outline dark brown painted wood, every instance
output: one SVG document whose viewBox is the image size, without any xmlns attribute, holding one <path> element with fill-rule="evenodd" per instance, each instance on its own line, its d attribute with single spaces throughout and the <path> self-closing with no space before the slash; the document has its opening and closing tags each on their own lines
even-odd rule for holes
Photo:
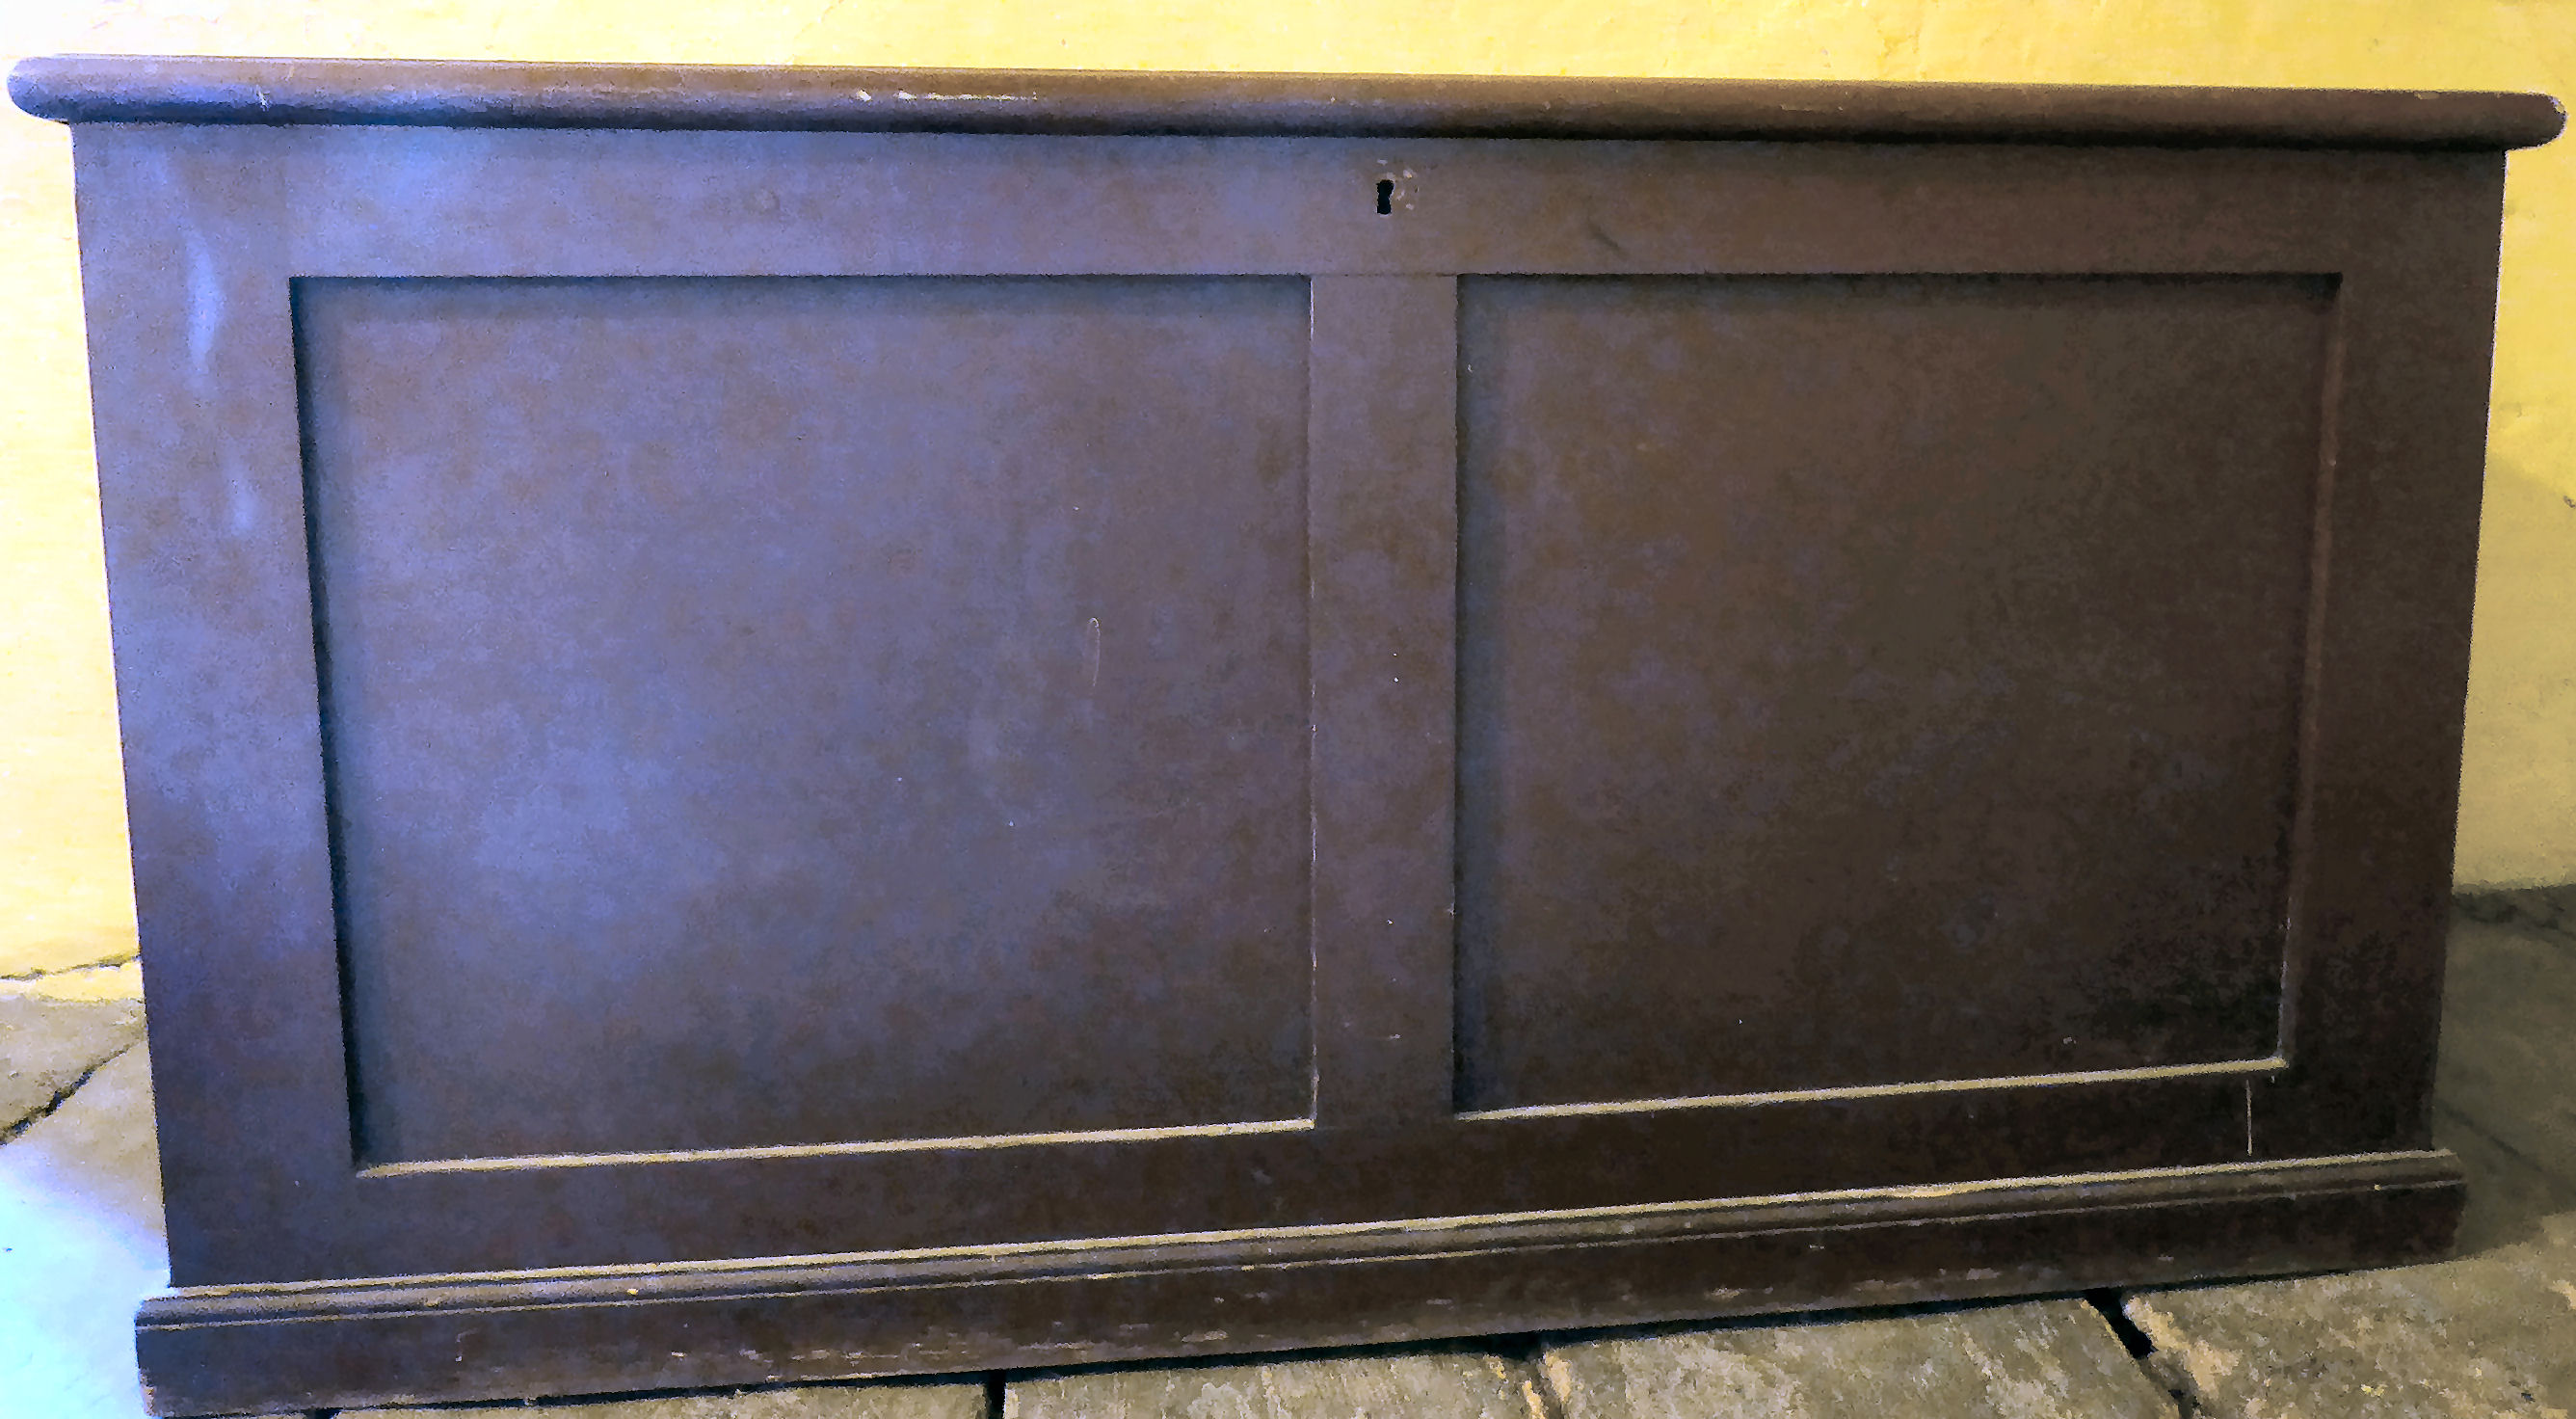
<svg viewBox="0 0 2576 1419">
<path fill-rule="evenodd" d="M 2195 1277 L 2217 1266 L 2252 1274 L 2431 1258 L 2447 1250 L 2461 1203 L 2457 1168 L 2447 1154 L 2411 1154 L 2319 1164 L 1872 1197 L 1552 1217 L 1473 1218 L 1333 1235 L 1286 1234 L 920 1259 L 833 1258 L 791 1268 L 611 1270 L 584 1276 L 393 1280 L 358 1287 L 207 1292 L 147 1301 L 137 1339 L 155 1413 L 181 1413 L 629 1388 L 644 1373 L 664 1385 L 716 1385 L 942 1372 L 989 1365 L 1048 1367 L 1174 1355 L 1236 1353 L 2035 1292 Z"/>
<path fill-rule="evenodd" d="M 1332 277 L 1316 282 L 1313 312 L 1310 564 L 1316 625 L 1313 855 L 1316 869 L 1315 970 L 1317 1050 L 1315 1120 L 1324 1129 L 1434 1127 L 1446 1122 L 1450 1062 L 1455 660 L 1455 280 L 1444 277 Z"/>
<path fill-rule="evenodd" d="M 2562 129 L 2564 110 L 2549 97 L 2530 94 L 1706 80 L 1042 71 L 971 71 L 136 56 L 55 56 L 24 60 L 11 72 L 10 95 L 26 111 L 60 121 L 648 128 L 824 129 L 1044 133 L 1338 134 L 1570 138 L 1838 138 L 2497 149 L 2545 143 Z"/>
<path fill-rule="evenodd" d="M 337 885 L 363 1163 L 638 1153 L 1302 1121 L 1310 1112 L 1305 282 L 1279 278 L 885 279 L 303 282 L 297 302 Z M 675 1096 L 674 1073 L 715 1085 Z"/>
<path fill-rule="evenodd" d="M 1608 278 L 1471 279 L 1462 286 L 1461 1106 L 1470 1110 L 2263 1060 L 2277 1055 L 2284 912 L 2331 282 L 2316 278 Z"/>
<path fill-rule="evenodd" d="M 2403 1260 L 2445 1244 L 2458 1188 L 2424 1133 L 2459 741 L 2503 160 L 2488 152 L 2138 147 L 2188 131 L 2293 146 L 2232 96 L 1852 98 L 2032 142 L 1509 141 L 1436 126 L 1358 136 L 1173 136 L 1113 84 L 1116 135 L 80 123 L 75 138 L 104 512 L 175 1285 L 142 1331 L 163 1408 L 521 1394 L 1245 1350 Z M 654 72 L 787 130 L 818 78 Z M 2475 105 L 2385 95 L 2326 107 L 2352 146 L 2409 104 L 2462 121 Z M 426 70 L 359 68 L 329 81 L 390 103 Z M 1704 135 L 1749 113 L 1735 89 L 1694 91 Z"/>
<path fill-rule="evenodd" d="M 2331 430 L 2319 456 L 2328 473 L 2328 513 L 2319 534 L 2301 836 L 2291 929 L 2295 949 L 2285 1025 L 2293 1068 L 2253 1091 L 2260 1152 L 2273 1157 L 2310 1152 L 2327 1136 L 2406 1148 L 2428 1140 L 2451 847 L 2458 788 L 2491 345 L 2503 161 L 2493 158 L 2448 163 L 2380 193 L 2381 219 L 2404 238 L 2354 260 L 2341 275 Z"/>
<path fill-rule="evenodd" d="M 325 821 L 289 288 L 272 262 L 218 260 L 218 254 L 275 251 L 286 189 L 280 171 L 223 161 L 221 135 L 189 132 L 160 147 L 109 151 L 74 132 L 83 258 L 103 288 L 85 308 L 101 469 L 194 470 L 191 477 L 106 475 L 101 484 L 129 823 L 148 994 L 171 1022 L 150 1047 L 173 1280 L 187 1285 L 197 1255 L 303 1248 L 336 1231 L 355 1178 L 340 1014 L 343 1008 Z M 164 203 L 195 214 L 187 226 L 124 219 Z"/>
</svg>

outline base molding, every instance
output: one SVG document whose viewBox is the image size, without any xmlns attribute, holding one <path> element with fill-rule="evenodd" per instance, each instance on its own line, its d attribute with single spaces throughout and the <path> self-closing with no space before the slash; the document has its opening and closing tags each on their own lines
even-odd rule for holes
<svg viewBox="0 0 2576 1419">
<path fill-rule="evenodd" d="M 152 1413 L 182 1415 L 810 1381 L 1250 1352 L 1984 1297 L 2426 1261 L 2447 1253 L 2465 1196 L 2459 1166 L 2447 1151 L 2427 1151 L 1612 1209 L 923 1252 L 182 1289 L 146 1300 L 137 1318 L 137 1351 Z"/>
</svg>

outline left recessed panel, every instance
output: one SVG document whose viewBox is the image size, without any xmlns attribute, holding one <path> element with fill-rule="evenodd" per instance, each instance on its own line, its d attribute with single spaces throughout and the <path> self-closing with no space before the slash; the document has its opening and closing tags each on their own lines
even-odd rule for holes
<svg viewBox="0 0 2576 1419">
<path fill-rule="evenodd" d="M 808 1145 L 1207 1125 L 1301 1118 L 1310 1111 L 1305 572 L 1306 282 L 1269 278 L 307 279 L 295 287 L 317 634 L 359 1156 L 370 1163 Z"/>
</svg>

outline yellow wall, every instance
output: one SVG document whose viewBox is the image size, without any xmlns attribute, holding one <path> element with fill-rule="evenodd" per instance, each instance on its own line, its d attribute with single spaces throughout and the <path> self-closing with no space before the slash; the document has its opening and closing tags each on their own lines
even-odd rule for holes
<svg viewBox="0 0 2576 1419">
<path fill-rule="evenodd" d="M 310 0 L 7 0 L 0 7 L 0 59 L 59 51 L 521 58 L 892 65 L 1385 71 L 2538 89 L 2576 96 L 2576 0 L 1770 0 L 1377 0 Z M 131 959 L 133 941 L 63 129 L 9 112 L 0 124 L 0 493 L 0 977 L 43 977 L 19 988 L 111 994 L 136 988 L 132 970 L 76 968 Z M 2576 138 L 2513 159 L 2458 874 L 2465 885 L 2576 880 Z"/>
</svg>

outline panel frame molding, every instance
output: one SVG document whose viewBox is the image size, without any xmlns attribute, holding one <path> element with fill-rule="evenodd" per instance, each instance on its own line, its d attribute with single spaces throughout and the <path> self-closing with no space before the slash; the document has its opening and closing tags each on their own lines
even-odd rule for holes
<svg viewBox="0 0 2576 1419">
<path fill-rule="evenodd" d="M 75 142 L 131 809 L 176 1282 L 190 1289 L 519 1267 L 688 1265 L 725 1257 L 843 1255 L 861 1235 L 888 1248 L 1015 1245 L 1125 1234 L 1119 1218 L 1151 1204 L 1181 1234 L 1678 1202 L 1729 1192 L 1757 1196 L 2421 1151 L 2456 779 L 2459 708 L 2384 682 L 2391 664 L 2463 679 L 2502 163 L 2496 154 L 1441 139 L 1118 138 L 83 125 Z M 288 289 L 297 276 L 1296 274 L 1313 282 L 1308 465 L 1316 759 L 1316 1115 L 1311 1127 L 1216 1126 L 1206 1134 L 881 1149 L 868 1145 L 360 1170 L 350 1147 L 337 940 L 329 885 Z M 1436 491 L 1456 462 L 1452 372 L 1458 275 L 1564 274 L 2321 274 L 2338 280 L 2327 483 L 2312 590 L 2297 859 L 2281 1053 L 2225 1066 L 1925 1083 L 1435 1120 L 1448 1110 L 1447 990 L 1409 974 L 1449 949 L 1446 813 L 1453 791 L 1455 501 Z M 1343 758 L 1324 722 L 1417 725 L 1418 764 Z M 1380 218 L 1368 198 L 1388 164 L 1409 172 L 1410 209 Z M 2455 1185 L 2419 1189 L 2419 1224 L 2446 1233 Z M 1790 1285 L 1744 1308 L 1876 1292 Z M 1377 652 L 1420 664 L 1420 680 L 1376 682 Z M 2261 1206 L 2228 1225 L 2298 1230 Z"/>
</svg>

